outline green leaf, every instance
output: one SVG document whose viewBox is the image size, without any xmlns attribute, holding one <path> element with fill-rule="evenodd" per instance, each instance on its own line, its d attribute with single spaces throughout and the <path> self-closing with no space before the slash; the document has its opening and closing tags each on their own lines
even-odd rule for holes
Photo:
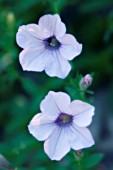
<svg viewBox="0 0 113 170">
<path fill-rule="evenodd" d="M 85 158 L 81 161 L 82 166 L 83 164 L 83 169 L 88 169 L 93 167 L 99 164 L 103 158 L 105 156 L 101 153 L 96 153 L 91 155 L 90 155 Z"/>
<path fill-rule="evenodd" d="M 86 90 L 86 92 L 92 95 L 94 94 L 94 92 L 90 90 Z"/>
</svg>

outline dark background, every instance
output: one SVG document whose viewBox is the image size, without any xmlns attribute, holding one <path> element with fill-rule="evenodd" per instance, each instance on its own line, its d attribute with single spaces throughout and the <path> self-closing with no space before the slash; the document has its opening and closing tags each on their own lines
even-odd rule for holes
<svg viewBox="0 0 113 170">
<path fill-rule="evenodd" d="M 14 167 L 18 167 L 17 170 L 29 170 L 27 169 L 35 170 L 58 169 L 63 169 L 61 165 L 62 163 L 51 162 L 43 151 L 43 142 L 37 142 L 29 133 L 27 127 L 31 119 L 39 110 L 39 104 L 49 90 L 59 91 L 64 89 L 70 77 L 75 78 L 78 71 L 84 75 L 88 73 L 94 72 L 95 74 L 91 90 L 95 91 L 94 98 L 94 103 L 96 107 L 96 114 L 90 127 L 91 130 L 96 142 L 96 150 L 105 154 L 104 158 L 100 165 L 95 168 L 99 170 L 113 170 L 113 96 L 113 0 L 58 0 L 54 1 L 50 0 L 8 0 L 1 0 L 0 3 L 0 113 L 0 153 L 4 155 L 11 163 Z M 56 78 L 49 78 L 43 71 L 42 73 L 28 72 L 23 71 L 19 63 L 18 57 L 21 50 L 16 43 L 15 36 L 19 26 L 24 24 L 37 23 L 39 18 L 43 15 L 50 13 L 59 13 L 63 21 L 67 27 L 67 32 L 73 34 L 79 42 L 83 44 L 83 50 L 81 54 L 71 62 L 72 66 L 72 70 L 67 78 L 63 80 Z"/>
</svg>

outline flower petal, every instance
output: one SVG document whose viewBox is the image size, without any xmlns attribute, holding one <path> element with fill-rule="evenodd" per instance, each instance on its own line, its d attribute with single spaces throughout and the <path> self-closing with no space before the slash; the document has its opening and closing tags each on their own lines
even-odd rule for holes
<svg viewBox="0 0 113 170">
<path fill-rule="evenodd" d="M 79 100 L 74 100 L 70 105 L 71 113 L 74 117 L 73 121 L 74 121 L 75 124 L 81 127 L 85 127 L 89 125 L 90 125 L 91 121 L 92 121 L 92 117 L 94 114 L 94 107 L 91 105 L 85 102 L 83 102 Z"/>
<path fill-rule="evenodd" d="M 59 114 L 59 113 L 64 112 L 65 114 L 68 110 L 68 108 L 70 104 L 70 98 L 66 93 L 60 92 L 54 93 L 56 92 L 50 91 L 43 101 L 41 102 L 40 107 L 41 111 L 46 114 L 49 115 L 51 115 L 52 117 L 52 115 L 57 117 Z"/>
<path fill-rule="evenodd" d="M 92 136 L 89 130 L 86 128 L 79 127 L 73 124 L 70 126 L 70 130 L 69 127 L 67 132 L 68 138 L 70 142 L 71 147 L 76 150 L 79 150 L 84 148 L 91 147 L 93 144 L 94 146 L 94 141 Z"/>
<path fill-rule="evenodd" d="M 36 24 L 29 24 L 27 25 L 26 26 L 26 30 L 32 35 L 36 37 L 38 38 L 36 39 L 43 40 L 49 37 L 50 36 L 48 31 L 44 29 L 40 26 Z"/>
<path fill-rule="evenodd" d="M 56 104 L 60 110 L 60 112 L 64 113 L 68 113 L 71 100 L 69 95 L 63 92 L 56 92 L 58 93 L 52 92 L 53 97 L 56 103 Z"/>
<path fill-rule="evenodd" d="M 60 16 L 57 14 L 53 15 L 56 17 L 56 25 L 55 29 L 54 34 L 55 35 L 57 39 L 61 37 L 63 37 L 66 32 L 66 27 L 64 23 L 62 22 L 61 21 Z"/>
<path fill-rule="evenodd" d="M 54 132 L 54 134 L 53 132 L 45 142 L 44 145 L 44 149 L 47 154 L 51 160 L 59 160 L 63 158 L 70 150 L 70 145 L 68 141 L 67 134 L 65 133 L 67 133 L 65 128 L 61 128 L 57 127 Z"/>
<path fill-rule="evenodd" d="M 46 96 L 44 100 L 43 99 L 40 105 L 40 108 L 42 112 L 43 113 L 49 116 L 50 115 L 56 116 L 57 119 L 58 114 L 59 116 L 60 111 L 57 105 L 53 95 L 55 93 L 51 91 L 50 91 L 47 96 Z"/>
<path fill-rule="evenodd" d="M 49 57 L 50 55 L 52 60 L 50 61 L 53 62 L 46 66 L 48 67 L 45 68 L 45 72 L 51 77 L 55 77 L 54 76 L 64 79 L 69 73 L 71 69 L 71 67 L 68 61 L 62 57 L 61 56 L 58 50 L 54 50 L 56 51 L 49 51 Z"/>
<path fill-rule="evenodd" d="M 20 27 L 19 28 L 19 29 L 16 35 L 16 39 L 17 43 L 20 47 L 25 48 L 29 47 L 30 48 L 35 47 L 39 45 L 41 45 L 42 41 L 41 41 L 37 39 L 35 38 L 37 37 L 35 37 L 26 30 L 26 26 L 22 26 Z"/>
<path fill-rule="evenodd" d="M 51 59 L 49 55 L 48 57 L 48 54 L 47 49 L 46 51 L 44 47 L 38 47 L 36 48 L 32 48 L 23 50 L 20 54 L 19 59 L 22 66 L 23 70 L 32 71 L 39 71 L 39 72 L 44 70 L 46 66 L 50 61 L 51 63 Z"/>
<path fill-rule="evenodd" d="M 56 36 L 56 38 L 61 37 L 65 34 L 66 30 L 65 24 L 62 22 L 61 21 L 60 16 L 58 14 L 52 15 L 49 14 L 47 15 L 42 16 L 39 20 L 39 26 L 40 26 L 44 29 L 48 30 L 50 32 L 50 36 Z"/>
<path fill-rule="evenodd" d="M 71 60 L 80 54 L 82 50 L 82 44 L 79 44 L 75 38 L 75 37 L 69 34 L 66 34 L 61 38 L 58 40 L 61 42 L 61 46 L 59 50 L 62 57 L 66 58 L 67 60 Z"/>
<path fill-rule="evenodd" d="M 41 113 L 39 114 L 35 115 L 31 121 L 28 127 L 30 133 L 37 139 L 41 141 L 42 141 L 48 138 L 51 134 L 55 128 L 56 126 L 53 122 L 53 121 L 50 116 L 49 118 L 42 115 L 44 114 Z"/>
</svg>

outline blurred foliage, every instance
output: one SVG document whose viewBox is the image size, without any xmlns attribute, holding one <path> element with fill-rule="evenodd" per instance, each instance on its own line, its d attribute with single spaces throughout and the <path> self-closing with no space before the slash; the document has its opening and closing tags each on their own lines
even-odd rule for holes
<svg viewBox="0 0 113 170">
<path fill-rule="evenodd" d="M 72 1 L 66 0 L 16 0 L 18 1 L 10 0 L 1 0 L 0 3 L 0 113 L 0 153 L 4 155 L 15 169 L 16 170 L 33 170 L 70 169 L 76 170 L 76 166 L 67 166 L 70 159 L 69 154 L 68 154 L 65 159 L 60 162 L 50 161 L 44 152 L 42 143 L 36 141 L 29 133 L 27 127 L 31 119 L 39 110 L 39 104 L 49 90 L 54 90 L 56 91 L 65 89 L 72 96 L 72 100 L 78 98 L 84 100 L 83 93 L 78 93 L 76 86 L 80 77 L 76 75 L 77 71 L 82 72 L 84 75 L 91 72 L 95 72 L 94 83 L 91 89 L 110 83 L 109 94 L 113 94 L 113 81 L 111 77 L 113 76 L 113 0 L 70 0 Z M 83 44 L 83 50 L 82 54 L 71 62 L 73 68 L 69 76 L 64 81 L 57 78 L 49 78 L 45 73 L 23 72 L 18 60 L 20 50 L 16 43 L 15 36 L 19 26 L 23 24 L 36 23 L 41 16 L 48 13 L 60 13 L 62 19 L 66 24 L 67 28 L 67 32 L 72 33 L 77 39 L 77 40 Z M 91 168 L 93 165 L 97 165 L 103 157 L 101 154 L 95 154 L 83 159 L 83 164 L 85 164 L 86 168 Z M 90 159 L 90 164 L 87 164 L 87 159 Z M 91 90 L 87 93 L 92 93 Z"/>
</svg>

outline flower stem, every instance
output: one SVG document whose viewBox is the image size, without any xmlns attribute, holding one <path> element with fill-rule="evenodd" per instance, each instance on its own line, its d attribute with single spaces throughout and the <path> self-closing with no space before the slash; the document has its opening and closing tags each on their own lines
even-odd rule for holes
<svg viewBox="0 0 113 170">
<path fill-rule="evenodd" d="M 78 170 L 82 170 L 81 161 L 77 161 L 78 163 Z"/>
<path fill-rule="evenodd" d="M 83 153 L 80 151 L 76 151 L 74 154 L 75 159 L 77 167 L 77 170 L 83 170 L 81 163 L 82 157 L 83 157 Z"/>
</svg>

